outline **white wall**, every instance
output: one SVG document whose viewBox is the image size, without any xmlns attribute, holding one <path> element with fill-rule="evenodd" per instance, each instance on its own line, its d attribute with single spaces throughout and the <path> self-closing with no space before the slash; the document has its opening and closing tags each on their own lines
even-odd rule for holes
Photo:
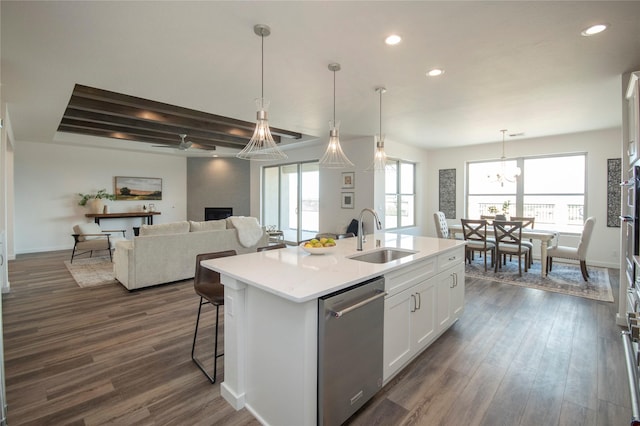
<svg viewBox="0 0 640 426">
<path fill-rule="evenodd" d="M 596 225 L 588 253 L 588 264 L 615 268 L 619 268 L 620 229 L 606 227 L 607 199 L 607 159 L 620 158 L 621 128 L 612 129 L 542 138 L 507 141 L 506 150 L 507 157 L 529 156 L 578 152 L 587 152 L 587 186 L 586 215 L 596 217 Z M 459 223 L 459 219 L 465 216 L 465 162 L 487 159 L 499 159 L 503 145 L 499 143 L 471 146 L 431 151 L 427 162 L 429 187 L 427 204 L 430 215 L 438 209 L 438 170 L 456 168 L 456 219 L 447 220 L 450 224 Z M 435 226 L 431 218 L 428 222 L 428 235 L 435 236 Z M 561 244 L 568 240 L 561 239 Z"/>
<path fill-rule="evenodd" d="M 112 150 L 27 142 L 15 143 L 15 254 L 67 249 L 73 248 L 72 225 L 92 220 L 83 216 L 89 209 L 77 205 L 79 198 L 76 193 L 93 192 L 103 188 L 113 193 L 115 176 L 155 177 L 163 179 L 163 200 L 153 201 L 161 215 L 154 217 L 154 224 L 186 219 L 186 158 L 178 156 L 127 152 Z M 127 238 L 133 237 L 132 226 L 140 226 L 141 218 L 128 219 L 112 219 L 101 222 L 102 229 L 127 229 Z M 111 212 L 141 211 L 142 202 L 122 201 L 107 201 Z"/>
</svg>

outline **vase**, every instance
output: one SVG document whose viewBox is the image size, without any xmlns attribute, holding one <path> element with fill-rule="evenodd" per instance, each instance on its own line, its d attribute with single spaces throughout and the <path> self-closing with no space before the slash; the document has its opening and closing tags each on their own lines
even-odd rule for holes
<svg viewBox="0 0 640 426">
<path fill-rule="evenodd" d="M 89 206 L 90 213 L 99 214 L 103 214 L 104 204 L 102 199 L 91 199 L 87 201 L 88 208 Z"/>
</svg>

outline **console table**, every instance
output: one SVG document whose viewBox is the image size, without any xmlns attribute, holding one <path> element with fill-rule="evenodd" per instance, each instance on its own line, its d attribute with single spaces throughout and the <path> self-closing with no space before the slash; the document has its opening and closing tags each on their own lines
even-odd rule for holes
<svg viewBox="0 0 640 426">
<path fill-rule="evenodd" d="M 139 217 L 140 218 L 145 218 L 148 225 L 153 225 L 153 216 L 162 214 L 159 212 L 125 212 L 123 213 L 88 213 L 84 215 L 90 218 L 94 218 L 95 223 L 99 224 L 101 219 L 131 218 Z"/>
</svg>

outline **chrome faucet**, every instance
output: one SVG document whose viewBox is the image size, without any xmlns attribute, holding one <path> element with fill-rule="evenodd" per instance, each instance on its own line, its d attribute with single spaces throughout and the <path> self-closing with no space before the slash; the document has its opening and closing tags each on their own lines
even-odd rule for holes
<svg viewBox="0 0 640 426">
<path fill-rule="evenodd" d="M 366 208 L 361 211 L 358 222 L 357 246 L 358 251 L 363 251 L 363 245 L 365 238 L 363 230 L 363 219 L 364 213 L 368 211 L 373 215 L 375 224 L 377 229 L 380 230 L 382 229 L 382 225 L 376 212 L 376 211 L 370 208 Z"/>
</svg>

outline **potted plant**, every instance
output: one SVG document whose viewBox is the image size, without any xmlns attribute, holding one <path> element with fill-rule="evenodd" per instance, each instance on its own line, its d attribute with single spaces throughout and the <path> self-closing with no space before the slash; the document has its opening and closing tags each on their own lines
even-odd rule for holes
<svg viewBox="0 0 640 426">
<path fill-rule="evenodd" d="M 106 189 L 102 189 L 94 193 L 90 193 L 86 194 L 78 193 L 81 198 L 78 203 L 80 206 L 84 206 L 88 205 L 91 213 L 103 213 L 104 206 L 103 199 L 114 200 L 116 198 L 114 194 L 107 193 Z"/>
</svg>

